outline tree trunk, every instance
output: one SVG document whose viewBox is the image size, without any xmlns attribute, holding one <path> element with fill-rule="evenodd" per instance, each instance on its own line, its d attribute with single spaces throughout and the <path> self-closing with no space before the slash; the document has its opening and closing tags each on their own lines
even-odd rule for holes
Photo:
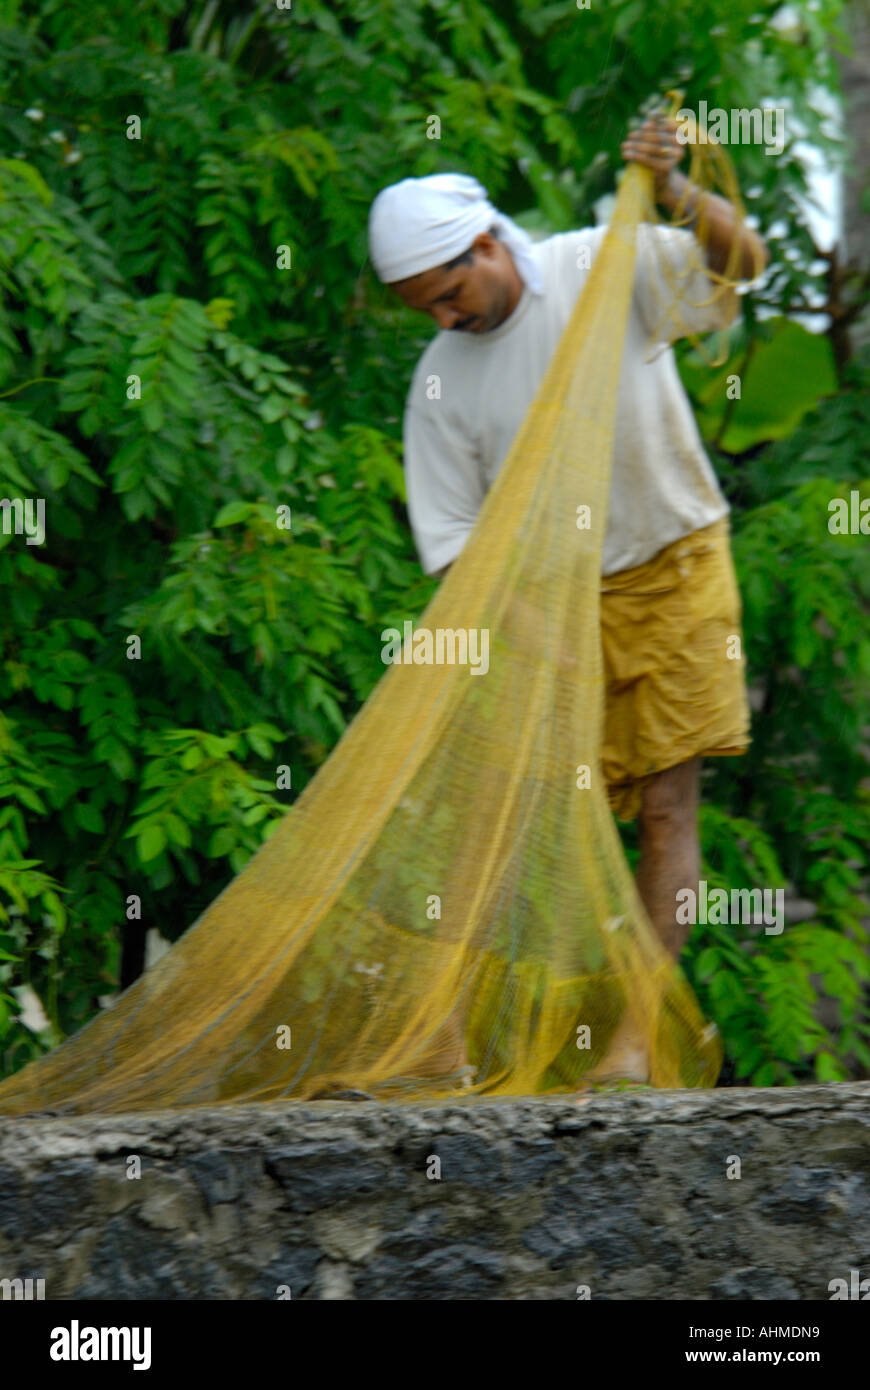
<svg viewBox="0 0 870 1390">
<path fill-rule="evenodd" d="M 852 42 L 852 55 L 837 54 L 843 90 L 844 119 L 848 158 L 844 188 L 844 230 L 841 260 L 866 276 L 870 271 L 870 104 L 870 5 L 864 0 L 845 6 L 844 26 Z M 866 286 L 864 308 L 850 326 L 849 334 L 853 351 L 870 341 L 870 306 L 866 303 Z"/>
</svg>

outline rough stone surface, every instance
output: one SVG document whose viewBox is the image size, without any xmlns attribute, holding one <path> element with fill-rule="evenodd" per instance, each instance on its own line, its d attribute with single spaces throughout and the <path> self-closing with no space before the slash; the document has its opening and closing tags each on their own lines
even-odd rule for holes
<svg viewBox="0 0 870 1390">
<path fill-rule="evenodd" d="M 397 1300 L 576 1299 L 587 1286 L 591 1298 L 609 1300 L 826 1300 L 830 1281 L 855 1269 L 870 1277 L 870 1082 L 800 1088 L 618 1093 L 574 1103 L 565 1098 L 462 1102 L 439 1106 L 383 1106 L 368 1102 L 291 1104 L 85 1117 L 6 1119 L 0 1128 L 0 1278 L 44 1278 L 46 1299 L 278 1299 Z M 141 1160 L 141 1177 L 128 1177 L 134 1155 Z"/>
</svg>

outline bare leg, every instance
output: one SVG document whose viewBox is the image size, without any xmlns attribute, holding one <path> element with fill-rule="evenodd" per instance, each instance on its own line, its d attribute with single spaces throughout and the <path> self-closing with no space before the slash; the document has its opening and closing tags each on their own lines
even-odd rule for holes
<svg viewBox="0 0 870 1390">
<path fill-rule="evenodd" d="M 677 960 L 688 936 L 688 928 L 676 922 L 677 891 L 689 887 L 697 891 L 700 861 L 697 825 L 700 771 L 700 759 L 696 758 L 658 773 L 644 788 L 640 818 L 641 852 L 636 878 L 639 893 L 661 943 Z M 617 1076 L 640 1080 L 648 1079 L 649 1060 L 644 1029 L 627 1010 L 612 1038 L 606 1055 L 587 1079 L 594 1081 Z"/>
<path fill-rule="evenodd" d="M 643 791 L 640 818 L 641 854 L 636 877 L 638 891 L 657 934 L 666 950 L 677 960 L 689 935 L 689 928 L 676 922 L 677 891 L 691 886 L 696 892 L 701 864 L 697 825 L 701 759 L 695 758 L 665 770 L 650 779 Z M 649 1061 L 645 1030 L 628 1009 L 609 1043 L 607 1054 L 587 1078 L 592 1081 L 617 1076 L 642 1081 L 649 1078 Z M 432 1051 L 418 1074 L 426 1075 L 450 1073 L 467 1063 L 460 1009 L 455 1010 L 433 1041 Z M 463 863 L 459 866 L 460 876 L 470 868 Z"/>
<path fill-rule="evenodd" d="M 688 887 L 697 890 L 700 867 L 700 853 L 697 825 L 701 758 L 695 758 L 663 771 L 651 780 L 644 790 L 640 819 L 641 857 L 636 876 L 638 890 L 662 944 L 677 960 L 688 938 L 689 928 L 676 922 L 677 892 Z"/>
</svg>

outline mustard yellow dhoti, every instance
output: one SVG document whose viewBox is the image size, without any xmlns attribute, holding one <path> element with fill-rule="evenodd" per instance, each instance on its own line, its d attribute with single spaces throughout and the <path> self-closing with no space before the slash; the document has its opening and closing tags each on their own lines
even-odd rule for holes
<svg viewBox="0 0 870 1390">
<path fill-rule="evenodd" d="M 633 820 L 640 811 L 643 786 L 652 775 L 696 756 L 742 755 L 751 740 L 741 627 L 742 608 L 730 548 L 730 530 L 728 517 L 666 546 L 645 564 L 601 578 L 601 627 L 605 676 L 605 734 L 601 760 L 612 809 L 621 820 Z"/>
</svg>

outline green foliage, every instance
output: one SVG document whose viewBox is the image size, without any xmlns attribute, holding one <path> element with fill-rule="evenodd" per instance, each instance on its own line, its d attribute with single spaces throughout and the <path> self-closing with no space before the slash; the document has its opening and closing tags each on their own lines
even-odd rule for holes
<svg viewBox="0 0 870 1390">
<path fill-rule="evenodd" d="M 743 323 L 737 324 L 731 336 L 731 350 L 726 361 L 715 369 L 695 351 L 681 361 L 681 376 L 694 397 L 698 425 L 705 437 L 729 454 L 744 452 L 756 444 L 790 435 L 810 409 L 837 390 L 838 384 L 830 340 L 788 319 L 776 317 L 760 322 L 750 334 Z"/>
<path fill-rule="evenodd" d="M 702 826 L 706 876 L 711 884 L 728 888 L 791 884 L 817 908 L 812 920 L 787 926 L 779 937 L 736 926 L 695 928 L 685 962 L 700 996 L 721 1027 L 736 1080 L 762 1085 L 849 1078 L 870 1071 L 870 1017 L 868 1013 L 870 825 L 870 627 L 870 535 L 831 533 L 829 502 L 839 496 L 870 494 L 862 448 L 870 402 L 866 388 L 870 358 L 866 352 L 851 363 L 844 392 L 821 403 L 796 431 L 764 452 L 743 460 L 719 458 L 722 485 L 743 508 L 734 514 L 734 553 L 743 602 L 743 633 L 754 706 L 751 754 L 710 764 Z"/>
<path fill-rule="evenodd" d="M 840 806 L 824 807 L 818 797 L 803 828 L 809 831 L 814 819 L 828 811 L 828 824 L 817 827 L 816 851 L 832 852 L 830 861 L 816 859 L 807 877 L 807 888 L 814 893 L 818 910 L 816 919 L 769 932 L 763 925 L 705 923 L 695 926 L 688 950 L 687 969 L 702 1003 L 719 1025 L 735 1079 L 742 1084 L 770 1085 L 850 1078 L 850 1067 L 860 1074 L 870 1066 L 870 1023 L 867 1018 L 865 993 L 870 975 L 869 933 L 859 916 L 866 908 L 856 893 L 861 877 L 839 849 L 829 813 L 840 819 Z M 787 881 L 772 839 L 754 821 L 706 804 L 701 813 L 705 876 L 709 890 L 763 885 L 774 892 Z M 837 1003 L 834 1025 L 820 1017 L 819 1000 L 824 993 Z M 870 827 L 870 797 L 850 818 L 852 826 Z"/>
<path fill-rule="evenodd" d="M 379 631 L 422 611 L 435 585 L 421 577 L 406 524 L 400 445 L 402 402 L 427 330 L 366 271 L 366 213 L 377 188 L 406 175 L 453 168 L 475 173 L 501 207 L 545 233 L 590 223 L 594 200 L 612 188 L 625 128 L 649 95 L 679 84 L 689 105 L 757 106 L 774 90 L 814 140 L 827 145 L 810 93 L 832 74 L 826 47 L 839 4 L 796 5 L 796 32 L 772 29 L 755 0 L 620 0 L 584 11 L 534 0 L 352 0 L 292 7 L 159 0 L 123 11 L 103 0 L 78 9 L 58 0 L 20 0 L 0 28 L 0 493 L 46 499 L 46 544 L 0 534 L 0 1071 L 16 1068 L 86 1021 L 118 986 L 132 933 L 127 899 L 141 898 L 143 923 L 175 939 L 240 869 L 309 780 L 381 674 Z M 859 889 L 869 840 L 862 730 L 867 724 L 867 545 L 827 533 L 825 499 L 860 481 L 867 398 L 856 379 L 774 446 L 738 460 L 721 456 L 723 482 L 741 513 L 737 540 L 752 678 L 764 690 L 752 758 L 713 770 L 704 830 L 710 873 L 739 886 L 785 874 L 819 905 L 818 921 L 742 948 L 719 936 L 694 941 L 686 963 L 725 1035 L 733 1067 L 754 1082 L 834 1075 L 866 1047 Z M 805 185 L 791 139 L 781 160 L 748 146 L 731 152 L 761 224 L 778 223 L 774 264 L 760 299 L 778 313 L 816 291 L 820 278 L 800 201 Z M 811 1019 L 816 979 L 840 1001 L 841 1029 L 823 1038 Z M 49 1020 L 42 1033 L 21 1022 L 21 987 L 33 988 Z M 699 409 L 717 431 L 723 422 L 711 396 Z M 277 790 L 276 768 L 292 769 L 292 790 Z M 746 302 L 746 350 L 759 334 Z M 441 139 L 426 138 L 431 115 L 441 118 Z"/>
</svg>

